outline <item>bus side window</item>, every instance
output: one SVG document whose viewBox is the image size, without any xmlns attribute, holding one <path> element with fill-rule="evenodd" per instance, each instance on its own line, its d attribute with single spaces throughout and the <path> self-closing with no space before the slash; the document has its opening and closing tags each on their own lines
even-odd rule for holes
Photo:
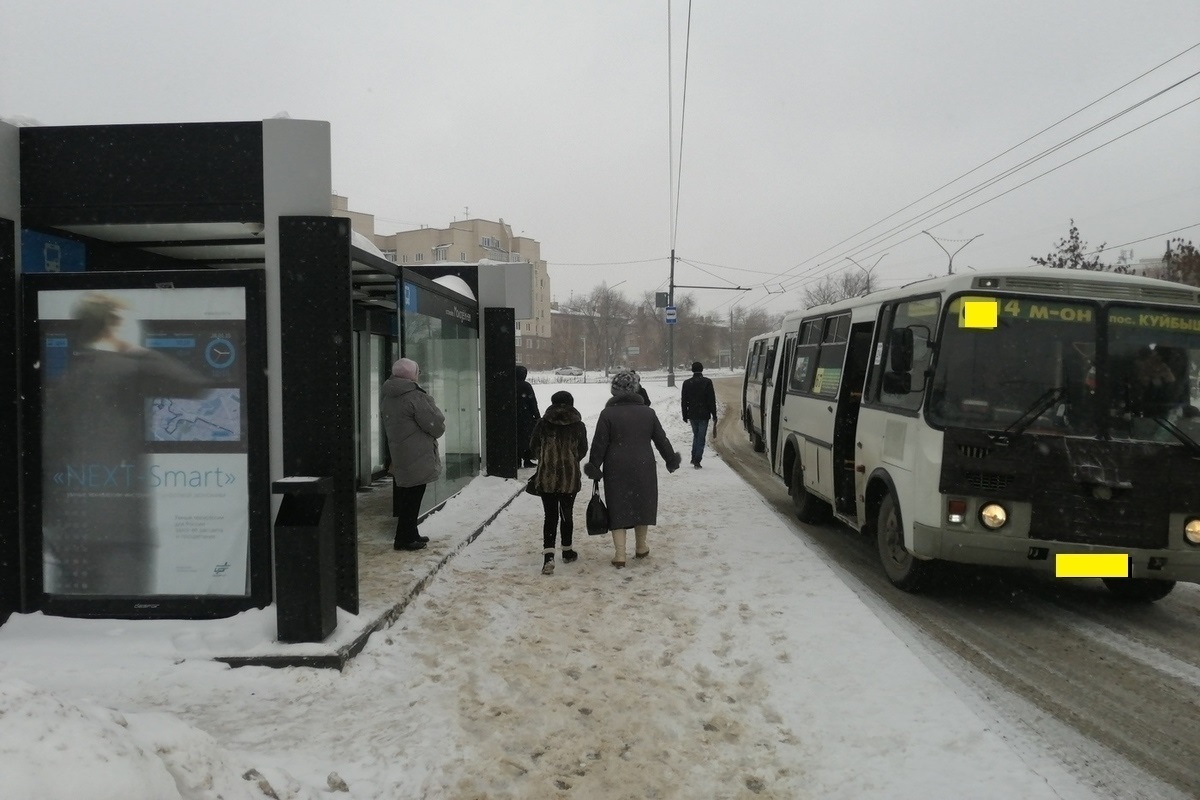
<svg viewBox="0 0 1200 800">
<path fill-rule="evenodd" d="M 940 306 L 939 298 L 934 297 L 900 302 L 895 306 L 882 338 L 884 350 L 880 363 L 873 364 L 873 368 L 879 376 L 880 402 L 890 406 L 915 411 L 920 407 L 924 393 L 927 372 L 932 356 L 932 339 Z"/>
<path fill-rule="evenodd" d="M 816 367 L 816 375 L 814 379 L 813 392 L 824 397 L 835 397 L 840 387 L 850 325 L 849 314 L 828 318 L 825 323 L 824 333 Z"/>
<path fill-rule="evenodd" d="M 807 320 L 802 323 L 793 356 L 789 381 L 789 391 L 796 393 L 808 393 L 812 384 L 813 375 L 815 371 L 815 361 L 821 338 L 823 319 Z"/>
</svg>

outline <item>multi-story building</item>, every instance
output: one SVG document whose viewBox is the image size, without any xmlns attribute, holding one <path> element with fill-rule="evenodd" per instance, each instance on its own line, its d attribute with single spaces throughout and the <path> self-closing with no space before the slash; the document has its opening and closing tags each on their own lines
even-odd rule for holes
<svg viewBox="0 0 1200 800">
<path fill-rule="evenodd" d="M 551 343 L 550 284 L 547 265 L 540 255 L 540 242 L 531 238 L 513 235 L 511 227 L 502 218 L 498 221 L 475 219 L 454 220 L 447 228 L 426 227 L 384 235 L 374 233 L 374 216 L 349 210 L 346 197 L 333 195 L 333 215 L 350 219 L 353 230 L 367 236 L 386 258 L 402 266 L 415 268 L 457 264 L 477 264 L 484 269 L 489 262 L 528 262 L 532 268 L 532 317 L 517 322 L 517 362 L 531 369 L 543 369 L 555 366 Z"/>
</svg>

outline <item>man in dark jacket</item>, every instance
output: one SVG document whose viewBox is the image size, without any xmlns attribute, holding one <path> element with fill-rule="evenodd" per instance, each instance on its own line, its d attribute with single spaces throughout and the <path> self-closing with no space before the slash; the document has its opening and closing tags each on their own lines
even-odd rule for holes
<svg viewBox="0 0 1200 800">
<path fill-rule="evenodd" d="M 527 379 L 528 371 L 525 366 L 517 365 L 515 369 L 516 387 L 517 447 L 522 467 L 533 467 L 536 463 L 530 450 L 530 441 L 534 428 L 541 417 L 535 392 L 532 386 Z"/>
<path fill-rule="evenodd" d="M 703 364 L 697 361 L 692 364 L 693 376 L 683 383 L 681 394 L 681 407 L 683 420 L 691 424 L 693 432 L 691 463 L 695 469 L 701 468 L 709 419 L 712 419 L 715 431 L 717 411 L 714 387 L 711 380 L 703 376 Z"/>
</svg>

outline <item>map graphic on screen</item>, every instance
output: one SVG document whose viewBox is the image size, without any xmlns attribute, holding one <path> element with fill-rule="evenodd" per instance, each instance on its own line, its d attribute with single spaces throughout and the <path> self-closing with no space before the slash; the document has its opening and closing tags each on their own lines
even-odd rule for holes
<svg viewBox="0 0 1200 800">
<path fill-rule="evenodd" d="M 212 389 L 202 397 L 195 399 L 167 398 L 153 398 L 148 401 L 146 417 L 146 441 L 193 442 L 219 442 L 238 441 L 241 437 L 241 390 L 237 387 Z"/>
</svg>

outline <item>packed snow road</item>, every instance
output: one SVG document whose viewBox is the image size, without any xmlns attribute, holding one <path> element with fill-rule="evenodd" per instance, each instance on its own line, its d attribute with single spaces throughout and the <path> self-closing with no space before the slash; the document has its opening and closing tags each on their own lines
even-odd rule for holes
<svg viewBox="0 0 1200 800">
<path fill-rule="evenodd" d="M 1099 581 L 1061 581 L 1025 572 L 963 568 L 952 583 L 929 595 L 911 595 L 891 587 L 884 575 L 873 539 L 838 524 L 817 527 L 796 523 L 801 536 L 815 543 L 881 617 L 899 631 L 908 630 L 948 671 L 976 690 L 982 707 L 1041 741 L 1046 756 L 1059 760 L 1078 778 L 1111 797 L 1200 797 L 1200 598 L 1200 586 L 1180 584 L 1170 596 L 1154 604 L 1131 605 L 1115 600 Z M 741 380 L 731 378 L 715 381 L 718 399 L 727 409 L 717 433 L 717 445 L 726 461 L 780 511 L 793 517 L 791 500 L 781 479 L 771 473 L 763 454 L 754 452 L 739 422 Z"/>
</svg>

